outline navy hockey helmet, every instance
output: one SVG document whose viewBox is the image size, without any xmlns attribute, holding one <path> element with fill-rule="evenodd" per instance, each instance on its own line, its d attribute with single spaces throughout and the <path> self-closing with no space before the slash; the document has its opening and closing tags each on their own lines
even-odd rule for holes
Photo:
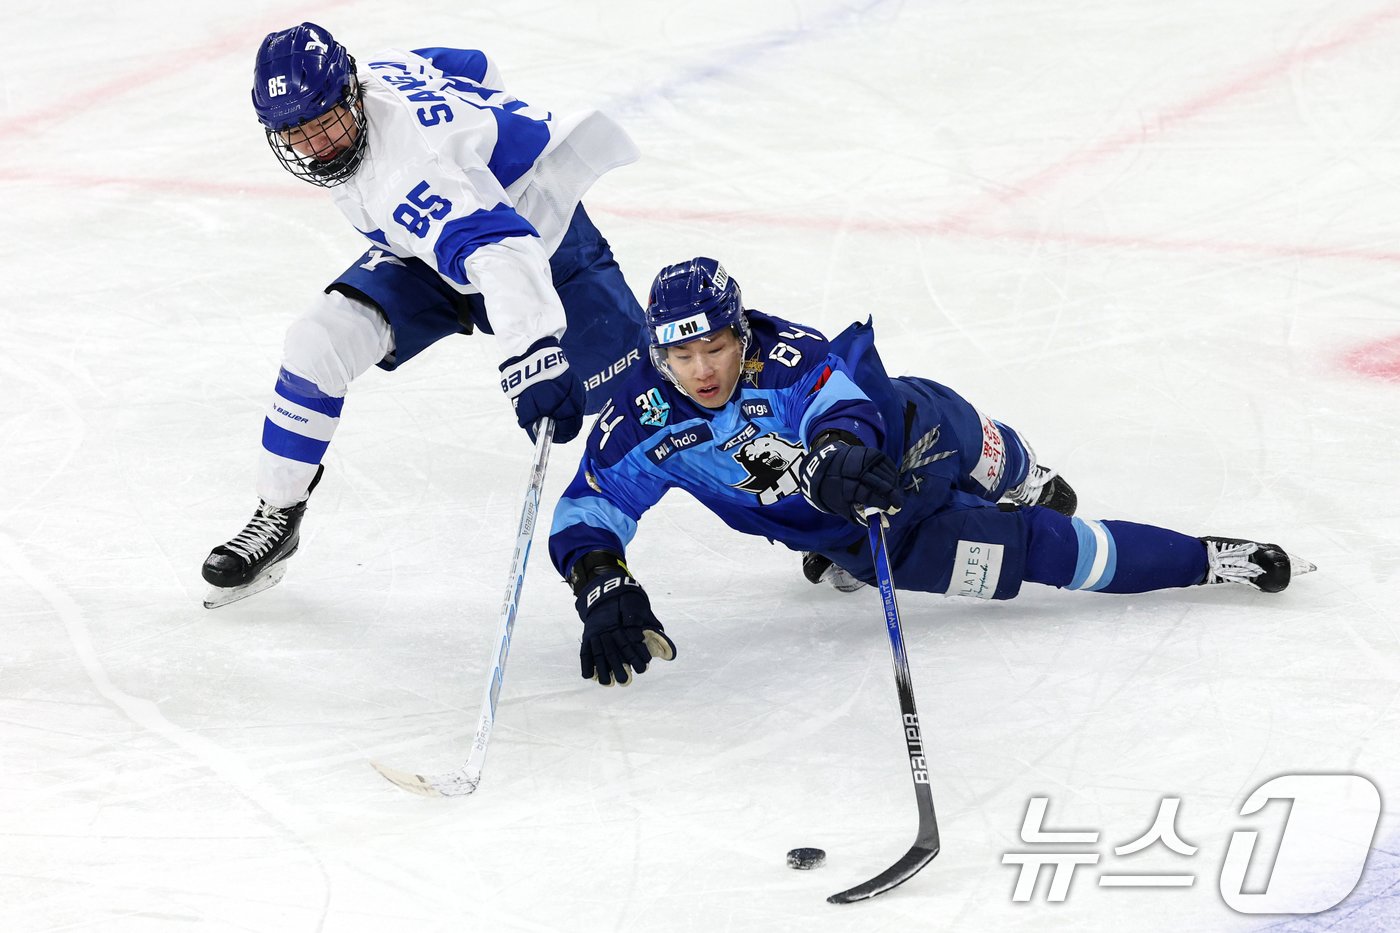
<svg viewBox="0 0 1400 933">
<path fill-rule="evenodd" d="M 266 35 L 260 46 L 255 62 L 251 101 L 271 147 L 283 166 L 294 175 L 327 188 L 345 182 L 362 161 L 367 141 L 366 122 L 353 56 L 323 28 L 307 21 L 300 25 Z M 336 118 L 309 129 L 302 126 L 338 108 L 343 107 Z M 334 147 L 318 157 L 317 145 Z"/>
<path fill-rule="evenodd" d="M 652 284 L 645 312 L 651 360 L 654 366 L 673 383 L 680 385 L 667 359 L 666 348 L 698 339 L 710 339 L 725 328 L 732 328 L 739 339 L 741 359 L 746 356 L 750 337 L 750 328 L 743 306 L 741 288 L 716 259 L 697 257 L 686 262 L 670 265 L 660 271 Z"/>
</svg>

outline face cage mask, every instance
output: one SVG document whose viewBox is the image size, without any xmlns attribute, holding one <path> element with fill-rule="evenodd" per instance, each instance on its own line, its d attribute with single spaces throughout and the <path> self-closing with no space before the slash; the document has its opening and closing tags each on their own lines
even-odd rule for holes
<svg viewBox="0 0 1400 933">
<path fill-rule="evenodd" d="M 686 391 L 670 364 L 667 354 L 668 349 L 679 344 L 663 345 L 652 344 L 649 349 L 651 361 L 654 367 L 685 396 L 698 404 L 702 404 Z M 747 352 L 750 342 L 750 331 L 746 320 L 741 314 L 739 323 L 728 326 L 739 340 L 739 353 L 740 361 L 739 372 L 734 384 L 730 388 L 725 402 L 732 398 L 745 374 L 744 364 L 747 358 Z M 696 342 L 705 342 L 703 337 Z"/>
<path fill-rule="evenodd" d="M 358 168 L 365 154 L 367 141 L 367 120 L 357 85 L 346 93 L 339 106 L 344 108 L 337 124 L 343 132 L 354 126 L 355 139 L 349 148 L 324 161 L 298 154 L 279 132 L 267 129 L 266 135 L 269 145 L 283 167 L 294 176 L 321 187 L 334 187 L 346 182 Z M 286 132 L 295 133 L 298 128 L 294 127 Z"/>
</svg>

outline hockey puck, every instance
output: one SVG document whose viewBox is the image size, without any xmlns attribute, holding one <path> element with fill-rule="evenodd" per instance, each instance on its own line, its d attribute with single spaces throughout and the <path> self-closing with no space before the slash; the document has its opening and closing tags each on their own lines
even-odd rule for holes
<svg viewBox="0 0 1400 933">
<path fill-rule="evenodd" d="M 788 867 L 798 870 L 808 870 L 819 867 L 824 864 L 826 853 L 820 848 L 796 848 L 788 852 L 786 857 Z"/>
</svg>

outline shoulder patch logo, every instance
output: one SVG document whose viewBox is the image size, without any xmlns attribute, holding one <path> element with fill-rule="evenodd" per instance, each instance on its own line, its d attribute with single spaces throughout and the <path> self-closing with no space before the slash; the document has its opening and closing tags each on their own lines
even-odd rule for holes
<svg viewBox="0 0 1400 933">
<path fill-rule="evenodd" d="M 640 410 L 639 420 L 642 424 L 652 427 L 662 427 L 666 425 L 669 419 L 671 407 L 663 398 L 659 388 L 653 387 L 642 395 L 636 397 L 634 402 Z"/>
</svg>

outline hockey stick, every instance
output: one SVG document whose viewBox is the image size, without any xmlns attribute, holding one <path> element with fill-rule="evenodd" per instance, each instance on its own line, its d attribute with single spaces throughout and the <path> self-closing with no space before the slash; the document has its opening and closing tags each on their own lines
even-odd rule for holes
<svg viewBox="0 0 1400 933">
<path fill-rule="evenodd" d="M 497 703 L 502 683 L 541 496 L 541 490 L 554 429 L 553 421 L 546 418 L 538 423 L 534 458 L 521 511 L 510 576 L 502 607 L 495 641 L 496 649 L 492 674 L 486 685 L 477 729 L 471 752 L 465 764 L 457 770 L 435 775 L 421 775 L 390 768 L 375 761 L 370 764 L 386 778 L 406 791 L 428 797 L 465 795 L 475 791 L 481 779 L 487 747 L 495 719 Z"/>
<path fill-rule="evenodd" d="M 940 852 L 940 840 L 929 783 L 928 770 L 897 607 L 884 531 L 888 521 L 884 513 L 869 508 L 865 513 L 869 528 L 869 540 L 884 609 L 886 626 L 893 656 L 893 663 L 907 750 L 919 814 L 918 830 L 913 846 L 893 865 L 870 880 L 826 898 L 830 903 L 845 904 L 879 895 L 907 881 Z"/>
</svg>

